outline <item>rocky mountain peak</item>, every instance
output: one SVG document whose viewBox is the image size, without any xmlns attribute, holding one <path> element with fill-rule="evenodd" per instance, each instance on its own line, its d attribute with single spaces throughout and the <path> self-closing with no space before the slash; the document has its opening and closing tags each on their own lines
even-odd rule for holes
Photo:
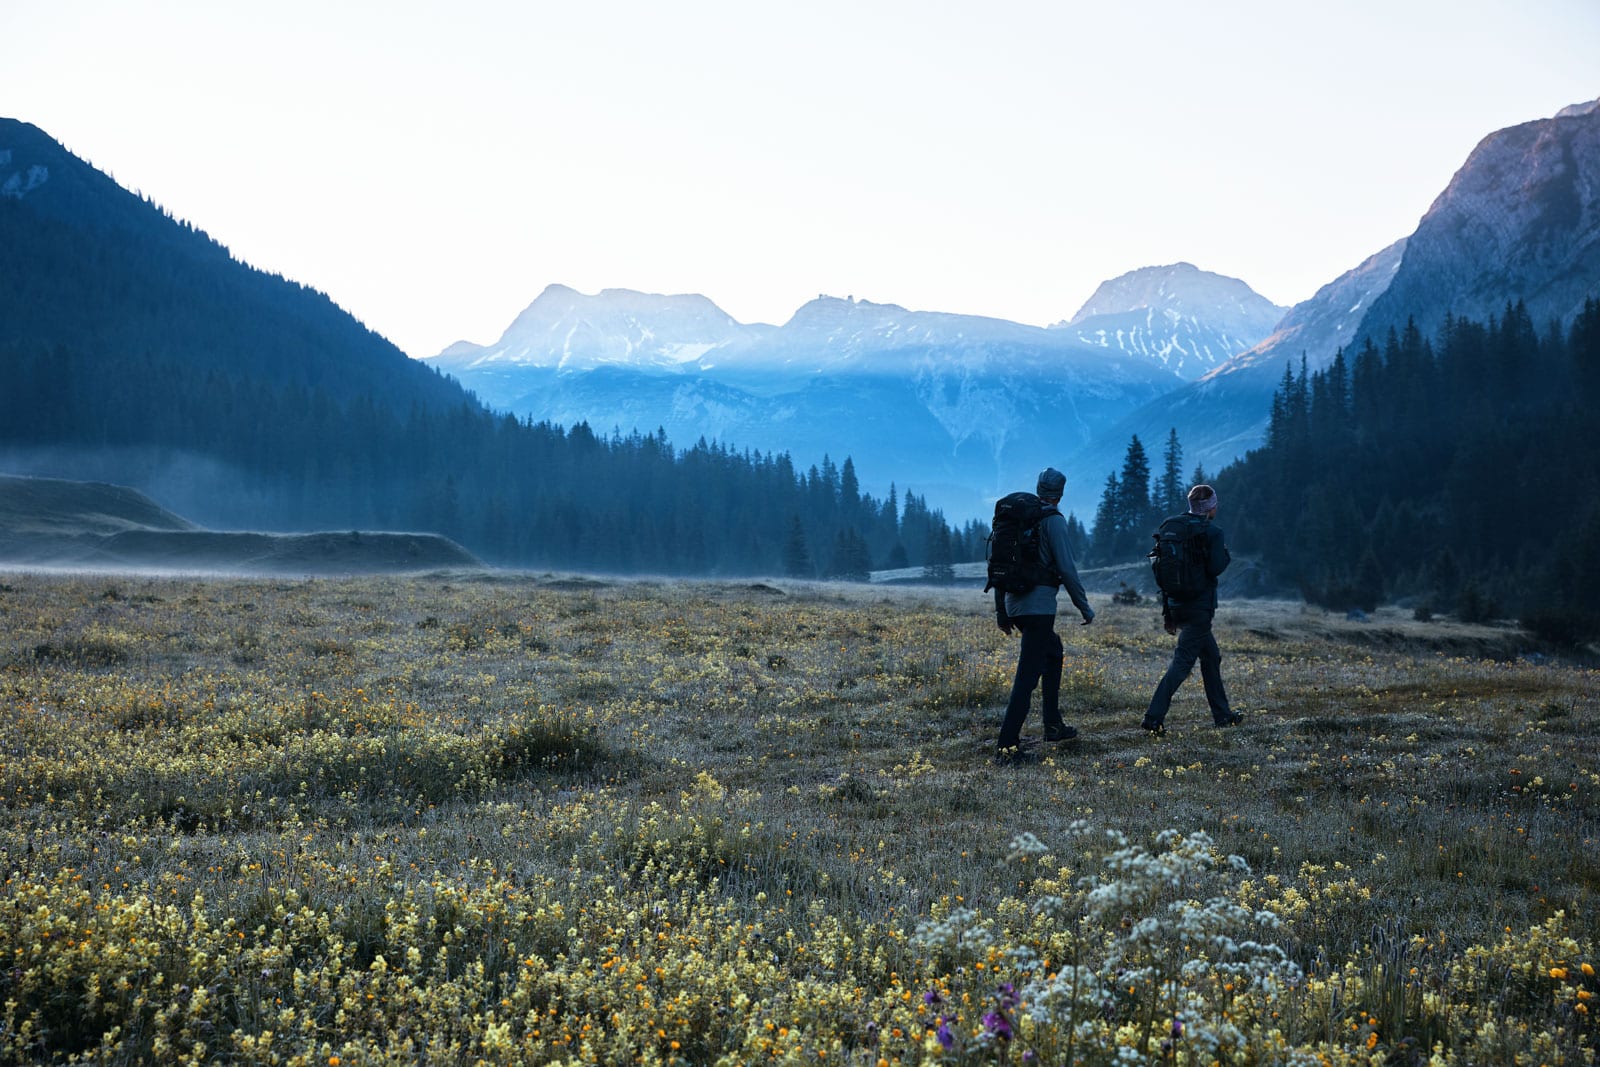
<svg viewBox="0 0 1600 1067">
<path fill-rule="evenodd" d="M 852 329 L 870 328 L 894 322 L 911 313 L 899 305 L 878 303 L 849 296 L 843 298 L 821 294 L 817 297 L 801 306 L 784 326 L 784 330 L 809 330 L 848 327 Z"/>
<path fill-rule="evenodd" d="M 511 365 L 584 370 L 606 365 L 675 367 L 696 360 L 709 351 L 746 337 L 754 328 L 739 323 L 710 300 L 698 294 L 661 295 L 614 287 L 589 296 L 563 284 L 550 284 L 516 317 L 497 342 L 486 347 L 457 342 L 433 358 L 434 364 L 451 371 L 482 365 Z"/>
<path fill-rule="evenodd" d="M 1139 268 L 1102 283 L 1067 324 L 1076 325 L 1097 316 L 1152 309 L 1201 318 L 1269 320 L 1267 328 L 1276 323 L 1285 310 L 1258 294 L 1241 280 L 1202 270 L 1186 261 L 1173 264 Z"/>
<path fill-rule="evenodd" d="M 1600 109 L 1600 99 L 1588 102 L 1571 105 L 1557 112 L 1556 118 L 1562 118 L 1577 117 L 1590 114 Z"/>
<path fill-rule="evenodd" d="M 1150 359 L 1185 380 L 1194 380 L 1268 337 L 1286 310 L 1271 303 L 1240 280 L 1202 270 L 1185 261 L 1174 264 L 1139 268 L 1102 283 L 1070 321 L 1055 324 L 1051 329 L 1075 334 L 1082 342 Z"/>
<path fill-rule="evenodd" d="M 1600 277 L 1600 108 L 1597 102 L 1564 110 L 1560 116 L 1501 129 L 1481 141 L 1432 205 L 1407 243 L 1393 282 L 1374 302 L 1359 331 L 1381 344 L 1388 330 L 1413 319 L 1426 337 L 1434 335 L 1448 314 L 1480 321 L 1502 313 L 1507 302 L 1523 301 L 1534 323 L 1570 322 Z"/>
</svg>

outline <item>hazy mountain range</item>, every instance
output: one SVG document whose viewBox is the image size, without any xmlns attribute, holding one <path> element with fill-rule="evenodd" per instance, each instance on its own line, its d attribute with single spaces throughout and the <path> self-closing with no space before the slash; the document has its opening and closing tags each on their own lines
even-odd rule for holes
<svg viewBox="0 0 1600 1067">
<path fill-rule="evenodd" d="M 685 446 L 703 437 L 761 451 L 789 451 L 802 464 L 851 456 L 871 488 L 911 487 L 954 514 L 979 515 L 1013 482 L 1085 445 L 1128 411 L 1151 401 L 1260 341 L 1283 312 L 1238 281 L 1179 264 L 1136 271 L 1106 283 L 1071 321 L 1044 328 L 984 317 L 918 311 L 861 300 L 821 296 L 803 306 L 783 326 L 739 323 L 702 295 L 665 296 L 610 289 L 589 297 L 557 284 L 543 291 L 491 346 L 457 343 L 427 362 L 455 377 L 492 407 L 564 424 L 587 420 L 599 432 L 664 429 L 671 440 Z"/>
<path fill-rule="evenodd" d="M 1491 134 L 1479 144 L 1412 233 L 1377 251 L 1291 310 L 1275 307 L 1240 281 L 1179 264 L 1143 268 L 1106 281 L 1073 317 L 1044 329 L 994 319 L 916 311 L 868 301 L 819 297 L 779 327 L 738 323 L 703 296 L 654 296 L 613 289 L 588 297 L 561 286 L 549 287 L 490 345 L 457 344 L 429 360 L 495 407 L 540 419 L 590 422 L 598 431 L 665 428 L 670 438 L 685 445 L 702 436 L 761 450 L 790 450 L 800 461 L 851 454 L 867 479 L 907 482 L 956 515 L 981 515 L 994 496 L 1025 482 L 1046 462 L 1069 471 L 1068 505 L 1086 516 L 1136 433 L 1154 456 L 1175 428 L 1185 449 L 1185 472 L 1200 463 L 1213 472 L 1262 441 L 1271 395 L 1288 365 L 1321 368 L 1341 349 L 1403 327 L 1409 316 L 1430 337 L 1450 314 L 1484 321 L 1520 299 L 1538 323 L 1566 322 L 1600 285 L 1600 114 L 1591 103 Z"/>
</svg>

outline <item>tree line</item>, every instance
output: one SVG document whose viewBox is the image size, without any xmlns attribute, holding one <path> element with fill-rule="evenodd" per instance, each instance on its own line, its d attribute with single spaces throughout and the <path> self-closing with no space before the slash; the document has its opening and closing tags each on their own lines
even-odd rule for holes
<svg viewBox="0 0 1600 1067">
<path fill-rule="evenodd" d="M 1593 462 L 1593 413 L 1600 408 L 1600 301 L 1590 299 L 1571 324 L 1536 327 L 1519 301 L 1484 323 L 1448 316 L 1435 338 L 1425 338 L 1412 321 L 1378 341 L 1369 337 L 1319 371 L 1288 365 L 1273 397 L 1265 444 L 1219 472 L 1213 481 L 1228 504 L 1227 529 L 1235 552 L 1257 555 L 1271 580 L 1316 604 L 1342 610 L 1395 602 L 1411 604 L 1418 618 L 1446 612 L 1474 621 L 1513 616 L 1553 641 L 1580 641 L 1600 636 L 1600 468 Z M 1092 563 L 1127 562 L 1142 556 L 1160 515 L 1182 512 L 1181 450 L 1175 432 L 1169 438 L 1160 475 L 1153 479 L 1144 446 L 1134 437 L 1121 472 L 1109 477 L 1085 551 Z M 1197 467 L 1188 481 L 1212 481 Z"/>
<path fill-rule="evenodd" d="M 761 453 L 703 441 L 679 451 L 659 432 L 600 435 L 585 423 L 568 428 L 488 412 L 465 393 L 453 408 L 414 403 L 402 414 L 368 393 L 343 402 L 323 388 L 276 384 L 144 355 L 109 364 L 73 348 L 13 345 L 0 350 L 9 388 L 0 391 L 0 449 L 94 458 L 92 469 L 79 462 L 73 473 L 141 486 L 194 456 L 222 472 L 225 491 L 215 492 L 216 476 L 186 499 L 180 489 L 163 494 L 161 502 L 211 526 L 272 530 L 405 529 L 442 533 L 491 563 L 676 575 L 787 575 L 865 580 L 872 569 L 923 566 L 935 578 L 955 560 L 982 558 L 984 529 L 974 523 L 958 529 L 910 489 L 878 499 L 862 490 L 851 458 L 799 468 L 788 454 Z"/>
<path fill-rule="evenodd" d="M 1537 329 L 1520 302 L 1485 323 L 1447 317 L 1435 339 L 1425 338 L 1413 323 L 1388 334 L 1381 346 L 1368 337 L 1350 359 L 1343 351 L 1323 371 L 1287 370 L 1275 394 L 1266 445 L 1225 471 L 1220 480 L 1242 517 L 1237 536 L 1240 549 L 1254 552 L 1314 603 L 1365 608 L 1383 600 L 1410 599 L 1422 614 L 1446 610 L 1470 619 L 1515 615 L 1550 637 L 1570 639 L 1600 633 L 1600 478 L 1592 458 L 1592 418 L 1600 399 L 1600 301 L 1590 299 L 1568 327 L 1553 323 Z"/>
</svg>

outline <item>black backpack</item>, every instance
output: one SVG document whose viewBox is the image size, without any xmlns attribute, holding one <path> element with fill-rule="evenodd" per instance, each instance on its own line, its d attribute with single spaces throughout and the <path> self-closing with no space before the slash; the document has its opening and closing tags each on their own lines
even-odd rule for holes
<svg viewBox="0 0 1600 1067">
<path fill-rule="evenodd" d="M 1182 515 L 1166 519 L 1154 536 L 1155 543 L 1149 554 L 1154 580 L 1159 590 L 1173 601 L 1192 601 L 1203 597 L 1212 585 L 1207 569 L 1208 551 L 1204 521 L 1192 516 Z"/>
<path fill-rule="evenodd" d="M 1025 492 L 1016 492 L 1003 497 L 996 502 L 991 530 L 987 543 L 987 582 L 984 592 L 997 588 L 1008 593 L 1022 594 L 1040 585 L 1059 586 L 1060 580 L 1055 570 L 1044 563 L 1041 551 L 1039 526 L 1047 516 L 1060 513 L 1054 506 L 1044 504 L 1036 494 Z"/>
</svg>

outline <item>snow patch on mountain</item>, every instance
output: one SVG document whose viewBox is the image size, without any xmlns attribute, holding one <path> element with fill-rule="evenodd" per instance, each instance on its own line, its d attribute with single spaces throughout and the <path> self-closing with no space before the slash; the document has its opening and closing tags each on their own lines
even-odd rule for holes
<svg viewBox="0 0 1600 1067">
<path fill-rule="evenodd" d="M 702 295 L 654 295 L 625 289 L 606 289 L 591 297 L 561 284 L 549 285 L 514 321 L 494 344 L 482 347 L 458 341 L 430 361 L 452 373 L 499 365 L 582 370 L 611 365 L 669 369 L 695 364 L 709 353 L 724 346 L 752 339 L 770 327 L 742 325 Z"/>
<path fill-rule="evenodd" d="M 1145 358 L 1186 380 L 1195 380 L 1268 337 L 1286 310 L 1263 298 L 1242 281 L 1199 269 L 1182 261 L 1171 265 L 1141 268 L 1102 283 L 1072 319 L 1050 327 L 1076 336 L 1081 342 Z"/>
</svg>

